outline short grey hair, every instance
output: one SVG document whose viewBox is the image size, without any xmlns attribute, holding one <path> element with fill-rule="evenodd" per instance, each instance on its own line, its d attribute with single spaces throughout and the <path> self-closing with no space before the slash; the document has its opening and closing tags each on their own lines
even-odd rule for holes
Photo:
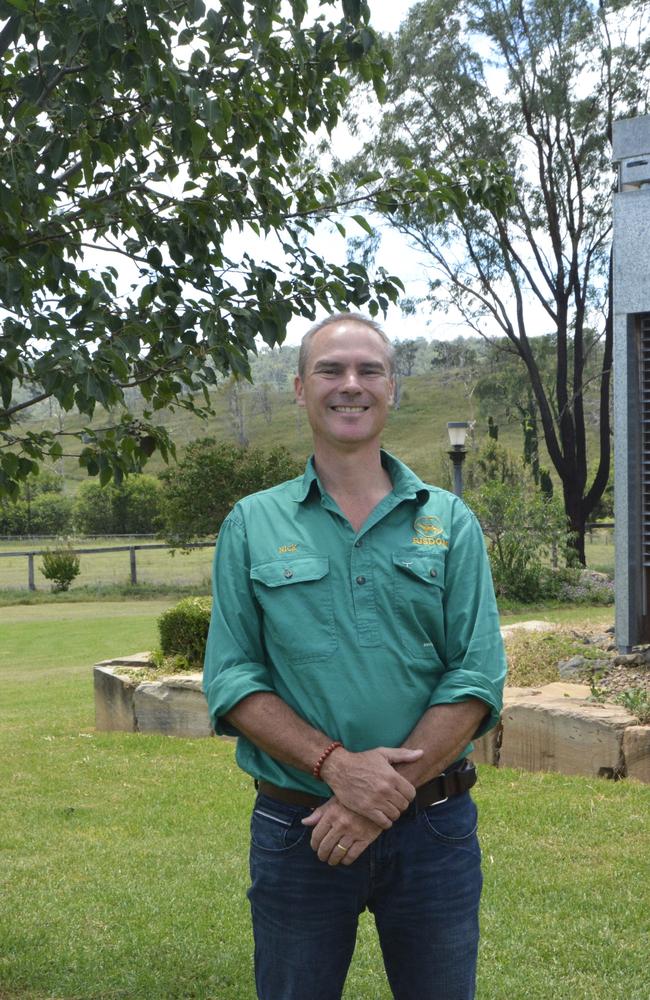
<svg viewBox="0 0 650 1000">
<path fill-rule="evenodd" d="M 345 321 L 351 321 L 366 326 L 379 335 L 385 345 L 390 377 L 394 377 L 395 369 L 395 349 L 381 325 L 371 318 L 360 313 L 348 312 L 338 312 L 316 323 L 306 332 L 301 341 L 298 360 L 298 375 L 304 381 L 306 373 L 309 351 L 312 340 L 317 333 L 330 325 Z"/>
</svg>

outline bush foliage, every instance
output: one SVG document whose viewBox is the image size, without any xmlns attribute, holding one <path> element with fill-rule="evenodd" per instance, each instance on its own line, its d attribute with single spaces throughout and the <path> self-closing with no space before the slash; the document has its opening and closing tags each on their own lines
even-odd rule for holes
<svg viewBox="0 0 650 1000">
<path fill-rule="evenodd" d="M 41 565 L 41 571 L 45 578 L 52 581 L 52 592 L 62 592 L 68 590 L 72 581 L 77 577 L 80 571 L 80 561 L 78 556 L 69 545 L 61 545 L 56 548 L 46 550 L 43 554 L 43 561 Z"/>
<path fill-rule="evenodd" d="M 163 533 L 169 542 L 180 546 L 197 538 L 214 537 L 234 504 L 244 496 L 294 477 L 302 471 L 303 466 L 295 461 L 289 452 L 281 446 L 268 451 L 256 448 L 242 448 L 206 437 L 190 445 L 177 467 L 163 473 L 164 491 L 162 506 Z"/>
<path fill-rule="evenodd" d="M 148 475 L 132 475 L 125 479 L 119 485 L 112 483 L 103 487 L 96 481 L 82 483 L 77 494 L 74 507 L 76 528 L 79 533 L 88 535 L 109 534 L 149 534 L 157 531 L 163 488 L 158 478 Z"/>
<path fill-rule="evenodd" d="M 560 502 L 543 494 L 523 466 L 512 462 L 496 441 L 489 441 L 476 464 L 475 486 L 466 493 L 467 501 L 479 519 L 486 539 L 497 596 L 528 603 L 544 598 L 559 598 L 561 585 L 566 582 L 566 571 L 557 572 L 558 559 L 566 562 L 568 555 L 567 521 Z"/>
<path fill-rule="evenodd" d="M 72 500 L 63 495 L 63 482 L 62 477 L 52 473 L 42 471 L 39 475 L 32 475 L 22 483 L 17 500 L 0 499 L 0 535 L 20 536 L 43 535 L 66 536 L 72 528 Z"/>
<path fill-rule="evenodd" d="M 212 601 L 207 597 L 189 597 L 182 600 L 176 605 L 161 614 L 158 619 L 158 626 L 163 657 L 174 658 L 174 669 L 198 670 L 202 669 L 211 611 Z"/>
</svg>

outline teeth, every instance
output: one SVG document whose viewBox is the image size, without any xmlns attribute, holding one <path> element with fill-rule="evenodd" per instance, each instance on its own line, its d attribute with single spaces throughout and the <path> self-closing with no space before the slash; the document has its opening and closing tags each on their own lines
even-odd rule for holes
<svg viewBox="0 0 650 1000">
<path fill-rule="evenodd" d="M 336 406 L 332 408 L 337 412 L 348 413 L 356 413 L 365 411 L 366 407 L 360 406 Z"/>
</svg>

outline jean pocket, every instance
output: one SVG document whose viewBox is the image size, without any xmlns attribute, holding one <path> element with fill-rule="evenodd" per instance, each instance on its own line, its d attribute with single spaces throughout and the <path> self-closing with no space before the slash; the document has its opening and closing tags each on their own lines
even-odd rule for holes
<svg viewBox="0 0 650 1000">
<path fill-rule="evenodd" d="M 301 821 L 304 816 L 308 814 L 308 810 L 279 804 L 265 797 L 260 796 L 256 802 L 251 818 L 251 841 L 255 848 L 273 853 L 288 851 L 298 846 L 308 833 L 308 829 L 302 825 Z"/>
<path fill-rule="evenodd" d="M 429 832 L 439 840 L 448 844 L 454 844 L 461 845 L 471 840 L 476 834 L 478 822 L 478 814 L 476 806 L 468 791 L 437 805 L 430 806 L 423 811 L 423 816 Z"/>
</svg>

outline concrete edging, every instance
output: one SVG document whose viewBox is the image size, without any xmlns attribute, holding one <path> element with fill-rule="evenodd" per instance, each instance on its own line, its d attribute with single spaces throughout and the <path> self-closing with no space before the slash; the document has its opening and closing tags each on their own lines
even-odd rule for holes
<svg viewBox="0 0 650 1000">
<path fill-rule="evenodd" d="M 610 778 L 631 777 L 650 784 L 650 725 L 639 725 L 636 719 L 619 706 L 589 702 L 590 688 L 585 685 L 557 682 L 537 688 L 506 687 L 501 721 L 497 727 L 476 741 L 472 757 L 476 762 L 496 766 Z M 199 673 L 168 676 L 156 681 L 141 681 L 120 672 L 120 667 L 141 668 L 149 664 L 149 653 L 100 662 L 94 666 L 96 728 L 101 731 L 152 733 L 188 738 L 205 738 L 213 734 Z"/>
</svg>

